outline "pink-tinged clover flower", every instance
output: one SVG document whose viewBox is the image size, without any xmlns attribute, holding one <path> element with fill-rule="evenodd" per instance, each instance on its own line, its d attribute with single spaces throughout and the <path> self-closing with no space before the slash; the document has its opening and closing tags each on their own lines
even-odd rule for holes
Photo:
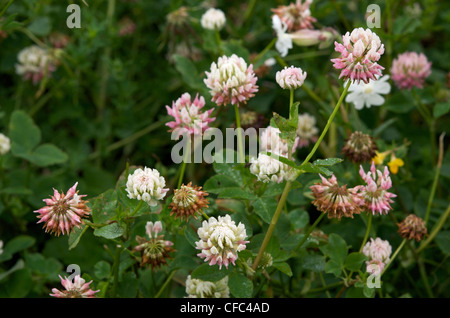
<svg viewBox="0 0 450 318">
<path fill-rule="evenodd" d="M 371 237 L 370 241 L 365 244 L 362 251 L 364 255 L 368 257 L 368 261 L 366 263 L 367 266 L 374 265 L 379 265 L 381 272 L 385 266 L 390 260 L 390 256 L 392 252 L 392 248 L 390 244 L 387 240 L 383 240 L 378 237 L 375 240 Z"/>
<path fill-rule="evenodd" d="M 374 216 L 377 213 L 381 215 L 386 214 L 392 209 L 390 203 L 395 202 L 391 199 L 397 196 L 396 195 L 388 191 L 392 186 L 392 182 L 390 176 L 388 167 L 386 165 L 383 172 L 376 170 L 374 161 L 372 163 L 370 171 L 366 173 L 361 165 L 359 173 L 366 183 L 365 187 L 359 185 L 363 199 L 362 205 L 363 203 L 367 212 L 371 211 Z"/>
<path fill-rule="evenodd" d="M 385 68 L 377 63 L 384 51 L 384 46 L 381 42 L 380 38 L 373 32 L 369 29 L 357 28 L 350 33 L 348 32 L 342 37 L 343 41 L 343 44 L 335 42 L 335 50 L 341 54 L 339 58 L 331 59 L 335 68 L 341 71 L 339 78 L 350 79 L 353 83 L 362 81 L 368 83 L 370 79 L 376 80 L 376 75 L 382 76 L 381 71 Z"/>
<path fill-rule="evenodd" d="M 401 54 L 394 60 L 392 64 L 391 71 L 392 79 L 400 89 L 410 89 L 413 87 L 422 88 L 426 78 L 431 74 L 431 67 L 432 63 L 428 61 L 427 57 L 422 53 L 419 54 L 415 52 L 406 52 Z"/>
<path fill-rule="evenodd" d="M 223 264 L 227 269 L 230 262 L 234 265 L 240 251 L 244 250 L 249 242 L 245 240 L 246 236 L 246 231 L 245 227 L 241 222 L 237 227 L 234 221 L 232 221 L 230 215 L 226 215 L 223 217 L 219 216 L 217 220 L 215 217 L 210 217 L 208 221 L 203 221 L 202 225 L 197 232 L 200 238 L 200 240 L 196 242 L 196 249 L 201 250 L 201 253 L 197 254 L 199 257 L 203 258 L 205 262 L 209 262 L 209 265 L 219 265 L 220 270 Z"/>
<path fill-rule="evenodd" d="M 307 75 L 307 73 L 302 71 L 302 69 L 297 67 L 292 66 L 288 67 L 287 66 L 282 70 L 277 72 L 276 75 L 276 81 L 280 86 L 281 88 L 286 89 L 295 89 L 303 85 Z"/>
<path fill-rule="evenodd" d="M 172 129 L 169 130 L 176 133 L 178 138 L 182 135 L 186 134 L 193 135 L 201 135 L 205 130 L 209 128 L 209 124 L 215 120 L 215 117 L 210 117 L 214 109 L 210 109 L 202 112 L 201 110 L 205 105 L 205 99 L 197 94 L 194 100 L 192 102 L 190 93 L 184 93 L 177 100 L 172 103 L 172 107 L 166 106 L 168 114 L 174 118 L 174 121 L 171 121 L 165 124 Z"/>
<path fill-rule="evenodd" d="M 312 24 L 318 20 L 311 16 L 310 5 L 313 1 L 311 0 L 307 0 L 303 2 L 300 0 L 296 0 L 296 3 L 291 3 L 287 6 L 283 5 L 271 10 L 279 17 L 282 22 L 286 24 L 288 32 L 291 32 L 304 29 L 314 29 Z"/>
<path fill-rule="evenodd" d="M 40 214 L 36 217 L 39 219 L 38 224 L 44 222 L 45 232 L 55 233 L 58 237 L 61 234 L 68 234 L 72 231 L 74 227 L 80 227 L 83 222 L 82 218 L 90 214 L 90 208 L 85 204 L 88 202 L 81 199 L 87 195 L 78 195 L 78 191 L 76 189 L 78 182 L 68 190 L 67 194 L 60 193 L 54 188 L 54 195 L 49 199 L 42 199 L 47 205 L 33 212 Z"/>
<path fill-rule="evenodd" d="M 219 105 L 225 105 L 230 104 L 235 105 L 246 104 L 249 99 L 253 97 L 258 90 L 258 86 L 256 84 L 257 78 L 253 70 L 253 66 L 251 63 L 248 67 L 244 59 L 234 54 L 228 57 L 226 56 L 219 57 L 217 64 L 214 61 L 211 65 L 210 72 L 205 72 L 207 78 L 204 79 L 204 82 L 209 89 L 212 96 L 212 101 Z"/>
<path fill-rule="evenodd" d="M 36 45 L 32 45 L 34 46 L 27 47 L 20 51 L 18 55 L 18 61 L 19 63 L 15 65 L 17 75 L 22 75 L 24 80 L 32 80 L 33 84 L 36 84 L 40 81 L 46 76 L 50 76 L 52 72 L 56 71 L 56 62 L 54 58 L 50 55 L 49 51 L 40 47 Z"/>
<path fill-rule="evenodd" d="M 359 187 L 351 188 L 347 189 L 346 185 L 342 186 L 339 186 L 337 178 L 333 175 L 328 179 L 319 174 L 321 181 L 320 183 L 316 183 L 312 186 L 310 188 L 315 199 L 312 203 L 316 206 L 318 210 L 328 215 L 328 218 L 338 218 L 339 220 L 343 217 L 353 218 L 353 214 L 360 214 L 361 210 L 360 204 L 362 199 L 359 191 Z"/>
<path fill-rule="evenodd" d="M 95 298 L 95 294 L 101 290 L 94 291 L 88 287 L 93 282 L 86 283 L 84 279 L 79 276 L 81 275 L 76 275 L 74 278 L 74 282 L 70 281 L 69 279 L 65 277 L 64 280 L 60 275 L 61 283 L 66 290 L 61 291 L 55 288 L 52 289 L 52 294 L 49 296 L 60 298 Z"/>
</svg>

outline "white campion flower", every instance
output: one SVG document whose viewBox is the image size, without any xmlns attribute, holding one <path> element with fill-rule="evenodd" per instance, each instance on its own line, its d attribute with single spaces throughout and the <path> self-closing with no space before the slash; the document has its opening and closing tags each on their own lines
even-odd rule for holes
<svg viewBox="0 0 450 318">
<path fill-rule="evenodd" d="M 204 29 L 215 30 L 221 30 L 224 26 L 226 22 L 226 17 L 223 11 L 219 9 L 211 8 L 210 8 L 202 15 L 201 20 L 201 24 Z"/>
<path fill-rule="evenodd" d="M 127 181 L 126 186 L 127 196 L 132 199 L 142 200 L 149 204 L 149 206 L 157 206 L 157 200 L 162 200 L 165 196 L 169 189 L 163 187 L 166 185 L 164 177 L 160 176 L 159 172 L 155 169 L 144 167 L 144 169 L 139 168 L 134 171 L 134 173 L 129 175 Z"/>
<path fill-rule="evenodd" d="M 186 281 L 186 293 L 188 294 L 187 298 L 229 298 L 230 294 L 228 284 L 228 276 L 225 277 L 217 282 L 205 281 L 198 279 L 192 278 L 190 274 Z"/>
<path fill-rule="evenodd" d="M 288 27 L 287 27 L 286 23 L 282 22 L 278 15 L 274 15 L 272 18 L 272 27 L 276 33 L 277 39 L 275 46 L 277 50 L 283 58 L 284 57 L 288 54 L 289 49 L 293 49 L 293 44 L 291 36 L 287 33 L 286 32 Z"/>
<path fill-rule="evenodd" d="M 260 153 L 257 158 L 253 157 L 250 158 L 250 172 L 256 176 L 258 180 L 267 183 L 271 182 L 280 183 L 284 181 L 292 181 L 296 179 L 297 175 L 295 169 L 288 166 L 277 159 L 262 153 Z"/>
<path fill-rule="evenodd" d="M 196 248 L 202 251 L 197 256 L 204 259 L 205 262 L 209 261 L 209 265 L 219 265 L 219 270 L 224 264 L 228 269 L 228 266 L 231 262 L 235 266 L 235 262 L 238 257 L 238 252 L 246 249 L 246 244 L 250 242 L 245 240 L 246 236 L 246 230 L 244 225 L 240 223 L 236 226 L 235 222 L 231 220 L 230 214 L 223 217 L 219 216 L 217 219 L 214 217 L 210 217 L 208 221 L 203 221 L 202 225 L 197 232 L 201 240 L 196 242 Z"/>
<path fill-rule="evenodd" d="M 3 155 L 10 151 L 10 139 L 6 136 L 4 134 L 0 133 L 0 155 Z"/>
<path fill-rule="evenodd" d="M 381 77 L 377 76 L 377 80 L 371 80 L 367 83 L 362 82 L 362 80 L 359 84 L 353 83 L 351 84 L 348 90 L 348 94 L 345 101 L 349 103 L 353 103 L 356 109 L 360 110 L 364 107 L 370 108 L 372 106 L 379 106 L 385 103 L 385 99 L 380 95 L 384 95 L 389 93 L 391 89 L 391 85 L 388 81 L 390 75 L 385 75 Z"/>
</svg>

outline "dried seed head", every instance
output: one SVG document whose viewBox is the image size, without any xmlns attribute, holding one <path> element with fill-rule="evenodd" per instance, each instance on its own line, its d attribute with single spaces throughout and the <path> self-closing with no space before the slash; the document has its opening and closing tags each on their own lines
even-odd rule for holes
<svg viewBox="0 0 450 318">
<path fill-rule="evenodd" d="M 400 223 L 396 224 L 399 227 L 398 232 L 402 238 L 411 240 L 414 239 L 419 242 L 426 236 L 428 235 L 426 225 L 424 220 L 414 214 L 410 214 Z"/>
<path fill-rule="evenodd" d="M 181 219 L 186 218 L 186 220 L 191 216 L 197 219 L 196 214 L 197 212 L 201 212 L 202 209 L 208 207 L 209 201 L 204 197 L 208 196 L 208 193 L 204 191 L 201 191 L 202 187 L 192 186 L 191 182 L 187 185 L 182 185 L 180 189 L 176 189 L 170 205 L 171 211 L 170 215 L 175 214 L 175 218 L 180 217 Z"/>
<path fill-rule="evenodd" d="M 378 149 L 372 137 L 368 135 L 358 131 L 353 132 L 347 140 L 346 143 L 342 149 L 342 154 L 350 160 L 355 163 L 359 163 L 368 162 L 373 158 L 374 158 Z"/>
</svg>

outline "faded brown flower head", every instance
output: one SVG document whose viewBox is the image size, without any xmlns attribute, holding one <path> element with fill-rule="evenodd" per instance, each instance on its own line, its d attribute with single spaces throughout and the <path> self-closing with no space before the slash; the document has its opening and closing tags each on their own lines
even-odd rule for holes
<svg viewBox="0 0 450 318">
<path fill-rule="evenodd" d="M 171 211 L 170 215 L 175 215 L 175 218 L 180 217 L 181 219 L 185 218 L 187 220 L 191 216 L 197 219 L 196 213 L 201 211 L 204 208 L 208 207 L 209 201 L 204 197 L 209 196 L 207 192 L 201 190 L 203 187 L 196 186 L 192 186 L 192 181 L 187 185 L 182 185 L 180 189 L 176 189 L 170 205 Z"/>
<path fill-rule="evenodd" d="M 352 133 L 346 141 L 346 143 L 342 149 L 342 154 L 350 160 L 355 163 L 359 163 L 368 162 L 375 156 L 378 149 L 373 137 L 370 136 L 358 131 Z"/>
<path fill-rule="evenodd" d="M 173 245 L 173 242 L 164 239 L 164 235 L 157 235 L 162 229 L 161 222 L 157 221 L 154 225 L 153 222 L 148 222 L 146 226 L 146 232 L 150 240 L 140 236 L 136 236 L 136 240 L 139 245 L 134 248 L 133 251 L 141 252 L 141 259 L 140 266 L 143 267 L 147 265 L 151 266 L 153 270 L 156 269 L 160 266 L 167 264 L 167 259 L 172 257 L 168 254 L 175 251 L 171 246 Z"/>
<path fill-rule="evenodd" d="M 419 242 L 426 236 L 428 235 L 426 225 L 424 220 L 414 214 L 410 214 L 400 223 L 397 224 L 399 228 L 398 231 L 401 237 L 411 240 L 414 239 Z"/>
<path fill-rule="evenodd" d="M 311 202 L 315 205 L 318 210 L 328 214 L 328 218 L 336 218 L 341 219 L 341 217 L 348 217 L 353 218 L 353 214 L 361 214 L 361 202 L 363 202 L 358 187 L 347 189 L 346 185 L 342 186 L 339 186 L 336 178 L 334 175 L 328 180 L 319 174 L 322 180 L 322 183 L 317 183 L 310 187 L 315 200 Z"/>
</svg>

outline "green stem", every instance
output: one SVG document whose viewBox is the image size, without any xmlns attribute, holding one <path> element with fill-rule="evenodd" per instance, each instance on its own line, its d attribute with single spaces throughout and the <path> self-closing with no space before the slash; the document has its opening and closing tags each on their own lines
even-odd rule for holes
<svg viewBox="0 0 450 318">
<path fill-rule="evenodd" d="M 188 155 L 189 156 L 191 152 L 190 147 L 190 138 L 188 138 L 187 143 L 186 152 L 181 166 L 181 170 L 177 186 L 177 189 L 180 189 L 183 180 L 186 167 L 188 159 Z"/>
<path fill-rule="evenodd" d="M 426 271 L 423 261 L 420 257 L 418 260 L 420 275 L 421 273 L 421 277 L 425 286 L 426 291 L 428 295 L 428 297 L 433 298 L 434 298 L 434 296 L 431 287 L 430 287 Z"/>
<path fill-rule="evenodd" d="M 435 226 L 428 238 L 421 244 L 417 250 L 417 254 L 418 254 L 425 249 L 425 248 L 435 237 L 439 232 L 444 225 L 447 219 L 450 214 L 450 204 L 442 217 L 440 220 Z"/>
<path fill-rule="evenodd" d="M 291 182 L 287 181 L 284 189 L 280 199 L 277 206 L 276 210 L 272 218 L 271 222 L 267 231 L 260 249 L 254 262 L 252 266 L 253 271 L 254 269 L 255 271 L 257 267 L 269 242 L 270 239 L 277 223 L 282 210 L 286 200 L 289 192 L 291 188 Z"/>
<path fill-rule="evenodd" d="M 277 38 L 274 38 L 252 61 L 252 64 L 256 64 L 267 52 L 268 51 L 274 46 L 277 40 Z"/>
<path fill-rule="evenodd" d="M 114 279 L 112 295 L 111 295 L 113 298 L 116 297 L 117 293 L 119 276 L 119 267 L 121 250 L 121 246 L 117 246 L 114 260 L 113 269 L 113 275 Z"/>
<path fill-rule="evenodd" d="M 335 116 L 339 109 L 342 102 L 346 95 L 351 83 L 351 81 L 349 80 L 342 93 L 331 115 L 328 120 L 326 125 L 319 138 L 315 144 L 312 150 L 302 164 L 306 164 L 312 157 L 318 148 L 323 139 L 327 132 Z"/>
<path fill-rule="evenodd" d="M 235 104 L 234 107 L 235 110 L 236 124 L 238 132 L 238 149 L 240 156 L 240 163 L 245 163 L 245 157 L 243 147 L 243 142 L 241 125 L 240 121 L 239 106 L 238 104 Z"/>
<path fill-rule="evenodd" d="M 365 235 L 360 248 L 359 252 L 362 253 L 364 247 L 366 243 L 367 242 L 371 227 L 372 221 L 373 216 L 372 213 L 369 213 L 367 228 Z"/>
<path fill-rule="evenodd" d="M 2 10 L 0 13 L 0 17 L 5 13 L 8 8 L 12 3 L 14 0 L 10 0 L 7 4 Z"/>
<path fill-rule="evenodd" d="M 135 215 L 142 206 L 144 201 L 142 200 L 140 200 L 138 204 L 134 210 L 130 215 L 131 217 Z"/>
<path fill-rule="evenodd" d="M 424 220 L 426 225 L 427 224 L 431 210 L 431 208 L 437 186 L 443 159 L 444 153 L 444 140 L 445 132 L 440 135 L 439 140 L 439 154 L 437 163 L 436 167 L 436 171 L 433 182 L 428 202 L 427 207 L 426 215 Z"/>
<path fill-rule="evenodd" d="M 159 298 L 164 290 L 172 279 L 176 271 L 174 269 L 169 275 L 164 283 L 160 289 L 155 296 L 155 298 Z"/>
<path fill-rule="evenodd" d="M 294 250 L 294 252 L 297 252 L 306 241 L 312 232 L 325 215 L 327 213 L 321 213 L 321 214 L 310 227 L 306 233 L 305 233 L 303 238 L 302 239 L 299 243 Z"/>
<path fill-rule="evenodd" d="M 393 262 L 396 257 L 399 253 L 405 244 L 407 240 L 408 239 L 403 239 L 403 240 L 399 246 L 394 253 L 389 263 L 387 263 L 382 272 L 380 275 L 380 277 L 385 273 L 388 268 Z"/>
</svg>

